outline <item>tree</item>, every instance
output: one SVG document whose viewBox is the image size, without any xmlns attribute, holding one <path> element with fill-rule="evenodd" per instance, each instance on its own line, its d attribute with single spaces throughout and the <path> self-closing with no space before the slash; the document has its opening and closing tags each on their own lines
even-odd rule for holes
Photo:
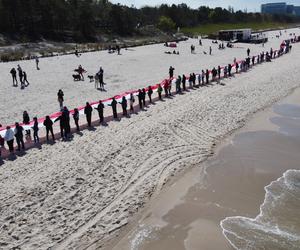
<svg viewBox="0 0 300 250">
<path fill-rule="evenodd" d="M 158 26 L 158 28 L 164 31 L 169 32 L 175 30 L 176 26 L 175 22 L 170 18 L 165 16 L 161 16 L 159 19 Z"/>
</svg>

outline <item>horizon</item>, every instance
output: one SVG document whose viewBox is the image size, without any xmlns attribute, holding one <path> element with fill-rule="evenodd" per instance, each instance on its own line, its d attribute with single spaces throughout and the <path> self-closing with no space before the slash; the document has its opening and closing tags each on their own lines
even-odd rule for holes
<svg viewBox="0 0 300 250">
<path fill-rule="evenodd" d="M 182 0 L 165 0 L 167 1 L 159 0 L 152 0 L 149 4 L 149 1 L 143 0 L 111 0 L 112 3 L 117 4 L 119 3 L 123 5 L 132 6 L 139 8 L 146 6 L 157 6 L 162 4 L 166 4 L 170 5 L 175 4 L 177 5 L 183 3 L 187 4 L 190 8 L 196 9 L 202 6 L 207 6 L 213 8 L 217 7 L 221 7 L 226 9 L 230 6 L 234 8 L 234 10 L 242 10 L 242 11 L 246 10 L 249 12 L 261 12 L 261 4 L 270 3 L 286 2 L 287 4 L 300 5 L 299 0 L 292 0 L 288 1 L 278 0 L 253 0 L 249 1 L 241 0 L 222 0 L 224 1 L 218 0 L 186 0 L 185 2 Z"/>
</svg>

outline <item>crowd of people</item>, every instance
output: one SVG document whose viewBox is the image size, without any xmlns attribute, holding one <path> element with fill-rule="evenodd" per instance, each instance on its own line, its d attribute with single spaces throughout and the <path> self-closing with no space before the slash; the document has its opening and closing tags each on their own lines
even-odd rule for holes
<svg viewBox="0 0 300 250">
<path fill-rule="evenodd" d="M 221 78 L 227 78 L 233 75 L 232 69 L 235 68 L 235 73 L 244 72 L 253 66 L 272 59 L 290 51 L 292 49 L 288 41 L 278 51 L 271 50 L 255 56 L 251 56 L 251 52 L 248 48 L 246 52 L 247 57 L 244 60 L 238 61 L 234 58 L 233 62 L 223 67 L 219 66 L 204 70 L 203 68 L 198 74 L 192 72 L 189 76 L 183 75 L 174 76 L 175 67 L 169 66 L 169 79 L 164 80 L 164 82 L 155 86 L 150 86 L 140 89 L 135 93 L 131 93 L 127 99 L 124 95 L 119 102 L 114 96 L 109 103 L 105 103 L 112 108 L 113 119 L 118 119 L 118 113 L 117 108 L 120 103 L 122 110 L 122 115 L 128 117 L 128 101 L 130 113 L 134 113 L 135 109 L 134 105 L 136 96 L 138 100 L 138 106 L 141 111 L 146 107 L 146 97 L 148 96 L 149 103 L 153 103 L 153 94 L 156 89 L 158 100 L 163 100 L 163 90 L 165 99 L 173 95 L 172 90 L 172 85 L 175 85 L 175 93 L 179 94 L 184 91 L 206 85 L 215 80 L 218 84 Z M 10 153 L 14 154 L 14 139 L 16 139 L 17 147 L 17 151 L 25 150 L 24 136 L 24 132 L 26 137 L 31 137 L 31 130 L 32 128 L 34 143 L 40 143 L 39 132 L 40 127 L 37 117 L 33 117 L 33 122 L 30 122 L 30 118 L 28 112 L 24 110 L 23 115 L 23 125 L 31 125 L 31 128 L 24 130 L 23 126 L 16 122 L 13 130 L 10 126 L 6 126 L 6 131 L 4 137 L 0 137 L 0 155 L 6 141 Z M 76 127 L 76 131 L 80 131 L 79 121 L 80 117 L 80 111 L 76 108 L 71 112 L 64 104 L 64 92 L 60 89 L 57 94 L 59 104 L 60 114 L 53 122 L 49 115 L 45 117 L 43 122 L 46 132 L 46 140 L 49 141 L 49 134 L 54 142 L 55 136 L 53 128 L 55 122 L 59 121 L 60 133 L 60 137 L 66 140 L 70 137 L 71 131 L 70 116 L 72 115 Z M 88 101 L 83 109 L 88 128 L 92 126 L 92 120 L 93 108 Z M 104 113 L 105 107 L 104 103 L 100 100 L 94 109 L 97 111 L 100 124 L 105 123 Z M 103 70 L 101 67 L 98 73 L 100 84 L 100 88 L 103 84 Z M 18 64 L 18 69 L 20 81 L 24 82 L 24 73 Z M 15 82 L 16 80 L 16 75 L 12 74 Z M 189 86 L 186 85 L 188 81 Z"/>
<path fill-rule="evenodd" d="M 13 85 L 14 87 L 18 87 L 18 83 L 17 76 L 18 75 L 21 88 L 22 89 L 23 89 L 28 86 L 29 86 L 29 83 L 27 79 L 27 73 L 24 71 L 22 69 L 20 65 L 17 65 L 17 70 L 14 68 L 13 67 L 10 71 L 10 73 L 12 77 Z"/>
</svg>

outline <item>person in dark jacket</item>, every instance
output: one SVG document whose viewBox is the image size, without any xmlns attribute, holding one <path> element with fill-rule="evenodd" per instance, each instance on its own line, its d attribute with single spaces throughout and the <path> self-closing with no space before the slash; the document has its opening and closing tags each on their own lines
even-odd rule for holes
<svg viewBox="0 0 300 250">
<path fill-rule="evenodd" d="M 14 68 L 12 68 L 10 72 L 10 73 L 12 76 L 13 82 L 13 86 L 18 86 L 17 75 L 16 69 Z"/>
<path fill-rule="evenodd" d="M 113 115 L 114 119 L 117 119 L 118 118 L 117 111 L 117 102 L 113 96 L 113 98 L 111 104 L 108 105 L 111 106 L 113 111 Z"/>
<path fill-rule="evenodd" d="M 123 112 L 123 116 L 127 116 L 127 101 L 124 95 L 122 98 L 122 101 L 120 103 L 122 107 Z"/>
<path fill-rule="evenodd" d="M 33 119 L 34 123 L 32 129 L 33 129 L 33 133 L 34 141 L 35 143 L 39 143 L 39 139 L 38 132 L 39 130 L 37 117 L 34 117 Z"/>
<path fill-rule="evenodd" d="M 218 71 L 218 78 L 220 81 L 221 75 L 221 68 L 219 64 L 217 71 Z"/>
<path fill-rule="evenodd" d="M 49 140 L 49 132 L 51 132 L 52 138 L 54 142 L 55 139 L 53 131 L 53 122 L 50 118 L 49 116 L 46 116 L 44 121 L 43 124 L 45 126 L 46 130 L 46 138 L 48 142 Z"/>
<path fill-rule="evenodd" d="M 90 102 L 86 102 L 86 106 L 84 110 L 84 114 L 86 115 L 87 122 L 89 127 L 91 127 L 92 112 L 93 110 L 90 104 L 88 103 Z"/>
<path fill-rule="evenodd" d="M 171 66 L 170 65 L 169 72 L 169 77 L 172 78 L 173 77 L 175 68 L 174 68 Z"/>
<path fill-rule="evenodd" d="M 79 112 L 77 108 L 75 108 L 74 111 L 73 116 L 74 122 L 76 126 L 76 130 L 79 131 L 80 131 L 79 122 Z"/>
<path fill-rule="evenodd" d="M 186 91 L 186 77 L 183 73 L 182 78 L 182 85 L 183 91 Z"/>
<path fill-rule="evenodd" d="M 206 84 L 210 83 L 209 82 L 209 72 L 207 68 L 206 72 L 205 76 L 206 74 Z"/>
<path fill-rule="evenodd" d="M 153 91 L 151 86 L 149 86 L 148 89 L 148 95 L 150 102 L 151 104 L 152 102 L 152 97 Z"/>
<path fill-rule="evenodd" d="M 27 111 L 24 111 L 23 114 L 23 124 L 28 125 L 30 124 L 30 119 L 29 115 Z M 30 128 L 28 131 L 28 129 L 24 132 L 26 132 L 26 136 L 29 136 L 30 134 Z"/>
<path fill-rule="evenodd" d="M 20 124 L 16 122 L 15 124 L 15 128 L 14 132 L 16 140 L 18 147 L 18 151 L 22 150 L 21 149 L 21 145 L 23 150 L 25 149 L 25 148 L 23 136 L 23 131 L 24 131 L 23 127 L 19 125 Z"/>
<path fill-rule="evenodd" d="M 98 106 L 95 108 L 98 112 L 99 117 L 100 121 L 100 123 L 103 123 L 104 121 L 104 105 L 100 99 Z"/>
<path fill-rule="evenodd" d="M 17 67 L 18 75 L 19 75 L 19 79 L 22 86 L 23 83 L 23 71 L 21 67 L 20 66 L 19 64 Z"/>
<path fill-rule="evenodd" d="M 24 86 L 26 82 L 27 83 L 26 87 L 30 84 L 27 79 L 27 74 L 24 70 L 23 72 L 23 82 Z"/>
<path fill-rule="evenodd" d="M 60 89 L 57 94 L 58 100 L 60 107 L 61 110 L 63 107 L 64 98 L 64 94 L 62 90 Z"/>
<path fill-rule="evenodd" d="M 228 73 L 229 77 L 233 76 L 231 75 L 232 65 L 230 64 L 228 64 Z"/>
<path fill-rule="evenodd" d="M 146 95 L 146 91 L 144 87 L 142 90 L 142 100 L 144 108 L 146 105 L 146 100 L 145 102 Z"/>
<path fill-rule="evenodd" d="M 71 132 L 70 119 L 70 113 L 67 107 L 66 106 L 63 108 L 62 115 L 65 125 L 65 138 L 68 138 L 68 136 Z"/>
<path fill-rule="evenodd" d="M 140 109 L 143 109 L 143 94 L 140 88 L 138 91 L 138 97 L 139 105 Z"/>
<path fill-rule="evenodd" d="M 60 113 L 62 114 L 53 121 L 55 122 L 59 121 L 60 129 L 61 138 L 62 138 L 66 137 L 64 136 L 67 135 L 66 129 L 66 125 L 65 118 L 63 115 L 63 113 Z"/>
</svg>

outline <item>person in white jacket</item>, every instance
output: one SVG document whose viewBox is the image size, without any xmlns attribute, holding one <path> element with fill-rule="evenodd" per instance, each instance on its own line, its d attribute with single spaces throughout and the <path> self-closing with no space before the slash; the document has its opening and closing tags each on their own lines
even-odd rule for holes
<svg viewBox="0 0 300 250">
<path fill-rule="evenodd" d="M 7 143 L 7 144 L 9 148 L 9 150 L 12 154 L 14 151 L 14 131 L 9 127 L 11 126 L 7 126 L 6 128 L 6 132 L 4 138 Z"/>
</svg>

